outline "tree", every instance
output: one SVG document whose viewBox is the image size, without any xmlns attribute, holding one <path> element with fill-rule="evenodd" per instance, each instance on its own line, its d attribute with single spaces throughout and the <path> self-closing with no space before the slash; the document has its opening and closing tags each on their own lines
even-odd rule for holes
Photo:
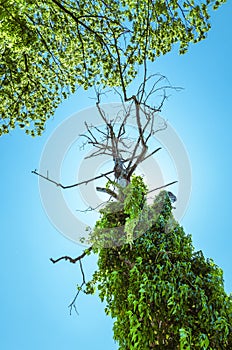
<svg viewBox="0 0 232 350">
<path fill-rule="evenodd" d="M 195 252 L 192 243 L 191 236 L 185 234 L 183 229 L 173 217 L 171 200 L 166 191 L 161 191 L 149 207 L 144 199 L 147 193 L 147 189 L 141 177 L 135 175 L 129 184 L 124 190 L 125 197 L 123 203 L 118 201 L 111 201 L 100 211 L 102 216 L 97 222 L 90 238 L 92 246 L 84 251 L 82 255 L 74 259 L 67 256 L 51 261 L 55 263 L 63 259 L 75 263 L 79 260 L 83 280 L 73 301 L 70 305 L 71 309 L 76 308 L 75 303 L 79 292 L 83 291 L 87 294 L 92 294 L 98 291 L 100 299 L 106 302 L 105 312 L 114 319 L 114 339 L 118 342 L 120 350 L 135 349 L 199 349 L 230 350 L 232 345 L 232 297 L 227 295 L 224 290 L 222 270 L 210 259 L 205 259 L 201 251 Z M 86 283 L 81 260 L 92 251 L 98 254 L 98 268 L 91 280 Z"/>
<path fill-rule="evenodd" d="M 106 301 L 105 313 L 114 319 L 114 339 L 119 343 L 119 350 L 140 349 L 146 350 L 155 349 L 171 349 L 175 350 L 198 349 L 230 350 L 232 345 L 232 298 L 224 292 L 222 270 L 210 259 L 205 259 L 201 251 L 194 251 L 190 234 L 186 235 L 183 229 L 174 218 L 172 202 L 177 199 L 171 192 L 161 191 L 150 206 L 147 201 L 147 194 L 154 191 L 148 189 L 141 176 L 135 176 L 136 167 L 145 159 L 160 149 L 156 149 L 147 154 L 149 137 L 160 129 L 155 129 L 155 123 L 160 105 L 156 108 L 146 105 L 147 99 L 157 89 L 153 89 L 145 96 L 146 84 L 142 85 L 124 107 L 123 114 L 112 120 L 111 115 L 107 117 L 100 105 L 100 95 L 97 96 L 97 106 L 101 117 L 105 124 L 105 131 L 86 123 L 87 132 L 84 136 L 87 144 L 95 148 L 90 157 L 98 156 L 103 153 L 114 159 L 115 165 L 113 170 L 84 183 L 104 177 L 108 179 L 105 188 L 96 188 L 105 192 L 111 197 L 100 210 L 101 216 L 90 233 L 88 241 L 89 246 L 80 256 L 73 258 L 66 256 L 51 260 L 54 264 L 64 259 L 74 263 L 79 262 L 83 281 L 77 288 L 77 292 L 70 306 L 70 312 L 76 308 L 76 300 L 81 291 L 87 294 L 97 293 L 102 301 Z M 81 260 L 92 252 L 98 255 L 98 267 L 90 281 L 86 281 Z M 128 139 L 126 129 L 130 118 L 135 116 L 137 124 L 137 137 L 131 148 L 125 143 Z M 110 173 L 114 175 L 114 179 L 109 178 Z M 81 183 L 68 186 L 80 186 Z M 142 93 L 143 99 L 139 99 Z M 50 181 L 54 181 L 41 175 Z"/>
<path fill-rule="evenodd" d="M 153 1 L 98 1 L 90 3 L 86 1 L 63 1 L 51 0 L 34 2 L 30 0 L 19 0 L 14 2 L 14 11 L 9 11 L 13 1 L 7 0 L 1 2 L 1 18 L 0 27 L 3 33 L 4 42 L 1 47 L 3 59 L 0 68 L 2 73 L 0 90 L 5 99 L 1 107 L 2 117 L 1 131 L 6 132 L 18 125 L 32 135 L 41 134 L 44 124 L 61 100 L 61 95 L 65 98 L 79 86 L 86 88 L 93 86 L 121 88 L 121 97 L 125 107 L 124 115 L 119 124 L 107 118 L 100 106 L 101 91 L 97 89 L 97 107 L 106 127 L 104 131 L 87 124 L 87 143 L 97 148 L 91 156 L 98 156 L 102 151 L 112 157 L 115 165 L 113 170 L 104 175 L 108 180 L 103 190 L 111 197 L 100 211 L 101 215 L 89 237 L 90 246 L 77 258 L 66 256 L 50 260 L 54 263 L 65 259 L 73 263 L 79 262 L 83 280 L 69 309 L 73 308 L 80 290 L 91 295 L 97 287 L 101 299 L 107 302 L 106 313 L 115 318 L 114 337 L 121 350 L 136 349 L 212 349 L 232 349 L 232 307 L 231 298 L 224 292 L 222 272 L 210 259 L 206 260 L 201 252 L 194 252 L 190 236 L 186 235 L 171 213 L 175 195 L 162 191 L 149 206 L 147 202 L 148 188 L 141 177 L 134 174 L 139 164 L 159 149 L 148 152 L 148 140 L 154 131 L 155 113 L 161 109 L 166 96 L 166 86 L 161 88 L 164 92 L 163 98 L 156 107 L 148 102 L 149 96 L 157 91 L 157 82 L 153 83 L 151 92 L 147 94 L 146 85 L 151 77 L 147 75 L 147 62 L 170 51 L 174 43 L 180 42 L 180 53 L 185 53 L 189 43 L 202 40 L 209 29 L 209 6 L 216 8 L 225 1 L 207 0 L 198 4 L 194 1 L 161 0 Z M 127 157 L 123 137 L 133 106 L 134 107 L 138 136 Z M 99 254 L 98 267 L 91 281 L 86 282 L 81 260 L 91 252 Z M 142 64 L 144 74 L 141 85 L 135 94 L 129 94 L 127 88 Z M 82 185 L 78 184 L 65 186 L 34 171 L 39 175 L 63 188 Z M 95 132 L 100 133 L 103 140 L 96 137 Z M 114 175 L 114 180 L 109 177 L 110 173 Z M 101 176 L 87 181 L 95 180 Z"/>
<path fill-rule="evenodd" d="M 120 86 L 124 89 L 137 74 L 139 65 L 152 61 L 170 51 L 174 43 L 179 43 L 180 53 L 186 52 L 189 44 L 197 42 L 205 38 L 210 26 L 209 20 L 211 7 L 217 9 L 225 0 L 186 1 L 182 0 L 145 0 L 141 1 L 125 0 L 99 0 L 90 2 L 86 0 L 75 1 L 71 0 L 62 1 L 58 0 L 39 0 L 35 2 L 31 0 L 1 0 L 0 5 L 0 28 L 1 38 L 0 89 L 1 104 L 0 109 L 1 118 L 0 129 L 0 134 L 7 133 L 15 127 L 19 127 L 32 136 L 39 135 L 43 132 L 47 119 L 52 115 L 60 102 L 79 87 L 86 89 L 96 84 L 101 84 L 105 86 Z"/>
</svg>

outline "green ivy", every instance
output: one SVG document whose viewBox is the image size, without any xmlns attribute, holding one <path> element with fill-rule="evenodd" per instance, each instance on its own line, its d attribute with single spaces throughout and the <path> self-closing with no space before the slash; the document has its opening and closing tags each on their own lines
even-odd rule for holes
<svg viewBox="0 0 232 350">
<path fill-rule="evenodd" d="M 86 286 L 86 294 L 92 294 L 97 290 L 101 300 L 106 302 L 105 312 L 114 319 L 114 339 L 118 342 L 119 350 L 138 349 L 148 350 L 150 349 L 185 350 L 189 349 L 228 350 L 232 349 L 232 299 L 224 291 L 222 270 L 210 259 L 206 259 L 201 251 L 194 251 L 191 236 L 185 234 L 184 230 L 173 217 L 171 203 L 167 194 L 164 190 L 155 198 L 154 202 L 144 213 L 150 224 L 146 230 L 138 224 L 133 228 L 139 232 L 133 242 L 106 247 L 95 244 L 94 252 L 99 254 L 98 263 L 98 270 L 93 274 L 93 278 Z M 95 226 L 100 240 L 100 230 L 119 225 L 123 228 L 129 218 L 143 216 L 143 210 L 147 189 L 140 177 L 133 177 L 132 181 L 126 190 L 125 204 L 114 202 L 118 212 L 110 212 L 111 202 L 103 212 L 102 216 Z M 137 196 L 138 201 L 133 200 L 133 195 Z"/>
<path fill-rule="evenodd" d="M 112 186 L 118 190 L 118 195 L 121 201 L 109 202 L 104 208 L 100 210 L 101 218 L 96 223 L 95 228 L 91 235 L 90 242 L 97 247 L 117 245 L 121 245 L 127 243 L 132 244 L 134 239 L 136 236 L 136 226 L 141 225 L 141 221 L 144 221 L 145 213 L 147 214 L 147 209 L 145 203 L 145 197 L 147 193 L 147 187 L 144 183 L 142 177 L 133 175 L 129 184 L 124 189 L 117 183 L 110 181 L 106 183 L 106 188 L 110 188 Z"/>
</svg>

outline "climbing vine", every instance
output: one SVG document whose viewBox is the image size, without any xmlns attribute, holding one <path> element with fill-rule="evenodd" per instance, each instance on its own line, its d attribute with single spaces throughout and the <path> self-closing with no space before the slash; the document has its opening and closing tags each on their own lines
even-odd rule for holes
<svg viewBox="0 0 232 350">
<path fill-rule="evenodd" d="M 109 202 L 104 208 L 100 210 L 101 218 L 97 221 L 91 237 L 90 242 L 95 246 L 100 246 L 121 245 L 125 243 L 132 245 L 134 238 L 134 232 L 136 227 L 140 221 L 145 220 L 146 207 L 145 204 L 145 195 L 147 194 L 148 188 L 144 183 L 142 177 L 133 175 L 129 184 L 124 188 L 114 182 L 110 181 L 106 184 L 106 188 L 110 189 L 110 186 L 117 187 L 119 194 L 119 201 Z"/>
<path fill-rule="evenodd" d="M 215 350 L 219 349 L 228 350 L 232 348 L 232 299 L 224 291 L 222 270 L 210 259 L 206 259 L 201 251 L 194 251 L 191 236 L 186 234 L 183 229 L 174 218 L 172 212 L 172 204 L 166 191 L 162 191 L 155 199 L 152 205 L 148 206 L 145 201 L 146 187 L 141 177 L 134 177 L 126 191 L 127 195 L 123 204 L 117 202 L 109 203 L 102 212 L 102 216 L 96 224 L 93 239 L 101 239 L 101 231 L 107 230 L 108 236 L 113 233 L 114 238 L 111 242 L 111 246 L 106 247 L 93 242 L 94 252 L 99 254 L 98 268 L 93 275 L 92 280 L 86 283 L 85 293 L 92 294 L 97 291 L 100 299 L 106 303 L 105 312 L 114 319 L 114 338 L 119 344 L 119 350 L 138 349 L 146 350 L 151 349 L 204 349 Z M 115 238 L 118 233 L 122 235 L 123 229 L 117 231 L 111 230 L 118 226 L 126 228 L 124 235 L 129 233 L 129 241 L 121 245 Z M 145 231 L 143 225 L 139 225 L 144 214 L 144 220 L 149 221 L 149 226 Z M 130 226 L 126 223 L 136 218 L 135 223 Z M 132 230 L 137 238 L 132 241 Z M 143 211 L 144 204 L 148 208 Z M 113 208 L 118 210 L 109 211 Z"/>
</svg>

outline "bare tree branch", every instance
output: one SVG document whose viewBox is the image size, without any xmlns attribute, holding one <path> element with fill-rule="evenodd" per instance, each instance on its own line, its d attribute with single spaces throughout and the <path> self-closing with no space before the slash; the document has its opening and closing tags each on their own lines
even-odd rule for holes
<svg viewBox="0 0 232 350">
<path fill-rule="evenodd" d="M 62 260 L 64 260 L 69 261 L 69 262 L 74 264 L 78 261 L 79 263 L 82 276 L 82 281 L 81 285 L 77 288 L 78 290 L 73 300 L 70 304 L 69 306 L 70 310 L 70 316 L 72 312 L 73 307 L 76 312 L 78 315 L 77 309 L 75 303 L 80 291 L 82 291 L 82 287 L 86 284 L 84 270 L 83 271 L 82 260 L 83 258 L 90 253 L 93 248 L 93 246 L 90 246 L 90 247 L 85 250 L 84 250 L 82 254 L 75 258 L 71 258 L 70 256 L 63 256 L 57 259 L 53 259 L 53 258 L 50 259 L 52 262 L 54 264 Z"/>
<path fill-rule="evenodd" d="M 84 184 L 86 185 L 87 184 L 90 182 L 103 177 L 106 175 L 112 174 L 115 171 L 110 171 L 95 177 L 87 180 L 85 180 L 81 182 L 70 185 L 65 186 L 60 183 L 57 182 L 49 178 L 47 174 L 47 176 L 45 176 L 39 173 L 35 170 L 31 172 L 37 175 L 42 178 L 54 184 L 58 187 L 62 187 L 60 188 L 65 189 L 76 187 L 81 185 Z"/>
<path fill-rule="evenodd" d="M 77 209 L 75 210 L 78 212 L 85 213 L 89 212 L 94 211 L 100 207 L 107 203 L 109 203 L 109 202 L 111 198 L 110 197 L 107 201 L 103 202 L 102 202 L 95 207 L 94 208 L 90 206 L 87 208 L 83 210 Z"/>
<path fill-rule="evenodd" d="M 118 200 L 119 198 L 117 194 L 113 191 L 107 188 L 96 187 L 97 191 L 101 192 L 106 193 L 112 197 L 113 197 Z"/>
<path fill-rule="evenodd" d="M 144 161 L 150 157 L 158 151 L 162 149 L 161 147 L 160 147 L 156 149 L 148 155 L 141 161 L 143 162 Z"/>
<path fill-rule="evenodd" d="M 83 270 L 82 262 L 83 261 L 79 260 L 79 263 L 82 276 L 82 281 L 81 285 L 77 288 L 78 290 L 74 298 L 70 304 L 69 306 L 70 310 L 70 316 L 72 313 L 72 308 L 74 308 L 75 312 L 78 314 L 76 306 L 76 300 L 80 292 L 81 290 L 82 292 L 82 287 L 86 284 L 84 271 Z"/>
<path fill-rule="evenodd" d="M 179 181 L 174 181 L 169 183 L 165 185 L 163 185 L 161 186 L 156 188 L 149 191 L 147 192 L 150 193 L 157 190 L 167 187 L 178 182 Z"/>
<path fill-rule="evenodd" d="M 82 254 L 75 258 L 71 258 L 70 256 L 63 256 L 57 259 L 50 258 L 50 259 L 54 264 L 62 260 L 66 260 L 67 262 L 67 260 L 71 263 L 75 264 L 76 262 L 81 260 L 84 257 L 90 253 L 93 248 L 93 246 L 90 246 L 90 247 L 85 250 L 84 250 Z"/>
</svg>

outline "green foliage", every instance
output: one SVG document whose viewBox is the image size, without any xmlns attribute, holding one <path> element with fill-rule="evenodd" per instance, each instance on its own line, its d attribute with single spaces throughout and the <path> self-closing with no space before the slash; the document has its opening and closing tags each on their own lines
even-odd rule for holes
<svg viewBox="0 0 232 350">
<path fill-rule="evenodd" d="M 124 197 L 125 195 L 124 204 L 124 213 L 129 216 L 126 218 L 124 230 L 126 235 L 126 243 L 132 245 L 134 238 L 134 232 L 141 218 L 141 210 L 143 210 L 142 216 L 146 215 L 145 214 L 145 196 L 148 190 L 147 186 L 145 185 L 141 176 L 132 176 L 130 184 L 124 189 Z"/>
<path fill-rule="evenodd" d="M 127 244 L 109 247 L 95 246 L 95 252 L 99 252 L 98 268 L 91 281 L 87 283 L 86 292 L 91 294 L 97 289 L 101 300 L 106 302 L 106 313 L 115 319 L 113 328 L 114 338 L 119 343 L 119 350 L 140 349 L 146 350 L 155 348 L 162 349 L 185 350 L 189 349 L 228 350 L 232 349 L 232 299 L 224 291 L 222 270 L 210 259 L 205 259 L 201 251 L 195 252 L 192 243 L 191 236 L 184 233 L 183 229 L 175 220 L 172 214 L 172 206 L 167 194 L 164 190 L 155 199 L 147 212 L 150 225 L 146 231 L 142 227 L 138 238 L 134 240 L 133 245 Z M 124 208 L 120 207 L 120 215 L 106 210 L 96 226 L 103 229 L 111 224 L 114 228 L 117 224 L 124 225 L 127 217 L 133 213 L 138 216 L 138 206 L 132 208 L 131 189 L 127 189 L 129 193 Z M 132 192 L 136 189 L 132 186 Z"/>
<path fill-rule="evenodd" d="M 106 185 L 107 189 L 111 186 L 118 187 L 119 195 L 122 201 L 116 202 L 109 202 L 104 208 L 100 210 L 101 218 L 96 223 L 95 228 L 91 236 L 91 243 L 96 247 L 106 247 L 117 245 L 121 245 L 127 243 L 132 244 L 135 237 L 137 237 L 136 227 L 140 226 L 140 231 L 141 229 L 142 222 L 148 214 L 147 208 L 145 204 L 145 196 L 147 193 L 147 187 L 144 183 L 142 177 L 132 175 L 131 181 L 127 187 L 123 188 L 116 183 L 110 181 Z"/>
<path fill-rule="evenodd" d="M 190 42 L 197 42 L 205 38 L 207 32 L 210 28 L 209 21 L 210 17 L 209 12 L 211 7 L 217 9 L 225 0 L 186 1 L 182 0 L 143 0 L 139 1 L 129 0 L 98 0 L 94 1 L 82 0 L 75 1 L 71 0 L 62 1 L 58 0 L 5 0 L 0 2 L 0 35 L 1 39 L 0 48 L 1 61 L 0 66 L 0 113 L 1 117 L 0 134 L 6 133 L 17 126 L 23 129 L 32 136 L 40 135 L 48 118 L 53 115 L 56 107 L 80 86 L 87 89 L 95 83 L 105 86 L 125 86 L 137 75 L 138 65 L 143 63 L 145 58 L 152 61 L 157 57 L 170 51 L 174 43 L 180 43 L 180 53 L 185 53 Z"/>
</svg>

